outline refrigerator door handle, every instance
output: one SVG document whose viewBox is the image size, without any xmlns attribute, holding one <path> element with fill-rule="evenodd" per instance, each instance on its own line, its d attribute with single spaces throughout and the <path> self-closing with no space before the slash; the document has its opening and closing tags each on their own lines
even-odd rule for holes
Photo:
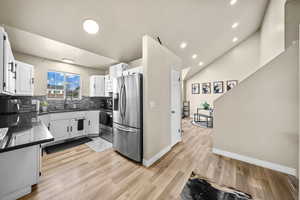
<svg viewBox="0 0 300 200">
<path fill-rule="evenodd" d="M 126 100 L 127 102 L 126 97 L 127 99 L 126 94 L 126 88 L 124 83 L 123 91 L 124 101 L 122 96 L 122 98 L 123 104 L 124 102 L 124 107 L 122 106 L 123 112 L 123 116 L 125 119 L 126 113 L 126 102 L 127 104 Z"/>
<path fill-rule="evenodd" d="M 123 88 L 123 84 L 122 83 L 120 90 L 119 101 L 120 115 L 123 120 L 122 111 L 122 107 L 123 103 L 122 105 L 123 97 L 122 99 L 123 95 L 122 97 Z"/>
<path fill-rule="evenodd" d="M 124 128 L 117 125 L 116 124 L 115 128 L 122 131 L 127 132 L 136 132 L 136 130 L 133 130 L 128 128 Z"/>
</svg>

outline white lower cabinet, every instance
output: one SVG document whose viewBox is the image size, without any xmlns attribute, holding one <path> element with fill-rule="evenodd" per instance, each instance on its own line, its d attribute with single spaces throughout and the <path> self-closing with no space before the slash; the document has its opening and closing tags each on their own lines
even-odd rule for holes
<svg viewBox="0 0 300 200">
<path fill-rule="evenodd" d="M 87 121 L 86 119 L 87 123 L 87 133 L 90 134 L 99 134 L 99 113 L 101 112 L 97 111 L 88 111 L 86 115 Z"/>
<path fill-rule="evenodd" d="M 68 119 L 63 119 L 59 120 L 55 120 L 50 122 L 50 131 L 53 136 L 55 140 L 56 141 L 65 139 L 69 138 L 69 134 L 70 130 L 69 124 L 70 120 Z"/>
<path fill-rule="evenodd" d="M 8 200 L 17 199 L 31 192 L 32 185 L 37 184 L 39 180 L 40 164 L 40 145 L 32 146 L 11 151 L 2 153 L 0 155 L 0 161 L 1 165 L 0 170 L 0 200 Z"/>
<path fill-rule="evenodd" d="M 83 136 L 88 134 L 99 135 L 99 115 L 100 111 L 85 111 L 83 112 L 73 112 L 61 113 L 51 114 L 39 116 L 39 121 L 43 122 L 49 130 L 55 139 L 54 142 L 60 141 L 72 138 Z M 53 142 L 47 143 L 52 144 Z"/>
<path fill-rule="evenodd" d="M 78 120 L 76 119 L 73 119 L 69 120 L 69 137 L 75 137 L 83 135 L 83 132 L 77 130 L 78 126 Z"/>
</svg>

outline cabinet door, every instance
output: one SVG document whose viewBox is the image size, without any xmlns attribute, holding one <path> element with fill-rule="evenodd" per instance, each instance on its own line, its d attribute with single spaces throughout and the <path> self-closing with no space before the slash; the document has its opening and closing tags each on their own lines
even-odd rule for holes
<svg viewBox="0 0 300 200">
<path fill-rule="evenodd" d="M 71 119 L 69 125 L 70 123 L 70 137 L 76 137 L 82 135 L 83 135 L 83 131 L 78 131 L 77 127 L 78 128 L 77 124 L 78 126 L 78 121 L 74 119 Z"/>
<path fill-rule="evenodd" d="M 69 124 L 70 120 L 69 119 L 65 119 L 63 120 L 59 120 L 51 121 L 50 131 L 52 134 L 55 140 L 55 141 L 63 139 L 65 139 L 69 138 L 70 129 Z"/>
<path fill-rule="evenodd" d="M 7 34 L 5 34 L 4 37 L 4 42 L 3 47 L 4 45 L 3 60 L 4 63 L 3 68 L 3 84 L 4 92 L 6 92 L 9 94 L 14 94 L 15 92 L 15 81 L 16 83 L 15 76 L 16 74 L 14 57 L 12 52 L 10 43 L 8 39 Z"/>
<path fill-rule="evenodd" d="M 108 75 L 106 75 L 105 78 L 105 91 L 104 89 L 105 93 L 105 96 L 109 97 L 110 96 L 110 92 L 111 94 L 113 90 L 112 87 L 112 80 L 110 76 Z"/>
<path fill-rule="evenodd" d="M 91 76 L 90 79 L 90 96 L 93 97 L 97 97 L 104 96 L 104 89 L 105 91 L 104 84 L 105 86 L 104 81 L 104 76 Z"/>
<path fill-rule="evenodd" d="M 33 66 L 28 64 L 17 61 L 16 62 L 16 68 L 17 72 L 16 77 L 16 94 L 19 95 L 27 95 L 32 96 L 33 94 Z"/>
<path fill-rule="evenodd" d="M 101 112 L 97 111 L 89 111 L 87 114 L 88 131 L 86 132 L 89 134 L 99 134 L 99 113 Z"/>
<path fill-rule="evenodd" d="M 104 96 L 105 94 L 105 83 L 104 76 L 96 76 L 96 82 L 95 80 L 96 84 L 96 96 Z"/>
</svg>

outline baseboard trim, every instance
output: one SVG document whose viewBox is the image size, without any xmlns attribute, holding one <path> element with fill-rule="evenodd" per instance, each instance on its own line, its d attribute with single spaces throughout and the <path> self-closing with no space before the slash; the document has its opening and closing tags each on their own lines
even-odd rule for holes
<svg viewBox="0 0 300 200">
<path fill-rule="evenodd" d="M 149 160 L 143 159 L 143 164 L 145 167 L 149 167 L 157 161 L 163 156 L 171 150 L 171 148 L 172 147 L 168 146 L 166 147 L 151 158 Z"/>
<path fill-rule="evenodd" d="M 213 153 L 227 157 L 238 160 L 242 161 L 259 166 L 266 168 L 267 168 L 284 173 L 295 176 L 297 175 L 296 169 L 285 166 L 278 164 L 266 161 L 261 160 L 254 158 L 238 154 L 226 151 L 221 150 L 216 148 L 213 148 Z"/>
</svg>

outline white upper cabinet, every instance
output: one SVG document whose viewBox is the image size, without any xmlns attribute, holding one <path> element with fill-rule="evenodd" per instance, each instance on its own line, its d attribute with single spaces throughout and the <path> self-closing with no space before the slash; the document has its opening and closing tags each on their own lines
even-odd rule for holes
<svg viewBox="0 0 300 200">
<path fill-rule="evenodd" d="M 0 29 L 0 93 L 8 94 L 11 95 L 15 94 L 16 86 L 15 88 L 16 82 L 16 73 L 15 62 L 10 43 L 7 34 L 1 26 Z"/>
<path fill-rule="evenodd" d="M 90 77 L 90 96 L 93 97 L 98 97 L 105 96 L 105 80 L 104 76 L 100 75 L 95 75 Z"/>
<path fill-rule="evenodd" d="M 140 74 L 138 73 L 143 74 L 143 68 L 141 65 L 140 67 L 136 67 L 125 70 L 123 73 L 124 76 L 129 75 L 136 74 Z"/>
<path fill-rule="evenodd" d="M 123 72 L 129 67 L 128 64 L 123 63 L 119 63 L 119 64 L 114 65 L 109 68 L 109 73 L 110 77 L 114 78 L 118 78 L 118 77 L 122 76 Z"/>
<path fill-rule="evenodd" d="M 107 97 L 112 96 L 109 94 L 112 94 L 113 90 L 112 84 L 113 85 L 112 81 L 112 77 L 109 75 L 105 75 L 105 96 Z"/>
<path fill-rule="evenodd" d="M 31 65 L 25 63 L 19 62 L 21 61 L 16 61 L 16 95 L 32 96 L 33 94 L 34 78 L 33 80 L 34 67 Z"/>
</svg>

